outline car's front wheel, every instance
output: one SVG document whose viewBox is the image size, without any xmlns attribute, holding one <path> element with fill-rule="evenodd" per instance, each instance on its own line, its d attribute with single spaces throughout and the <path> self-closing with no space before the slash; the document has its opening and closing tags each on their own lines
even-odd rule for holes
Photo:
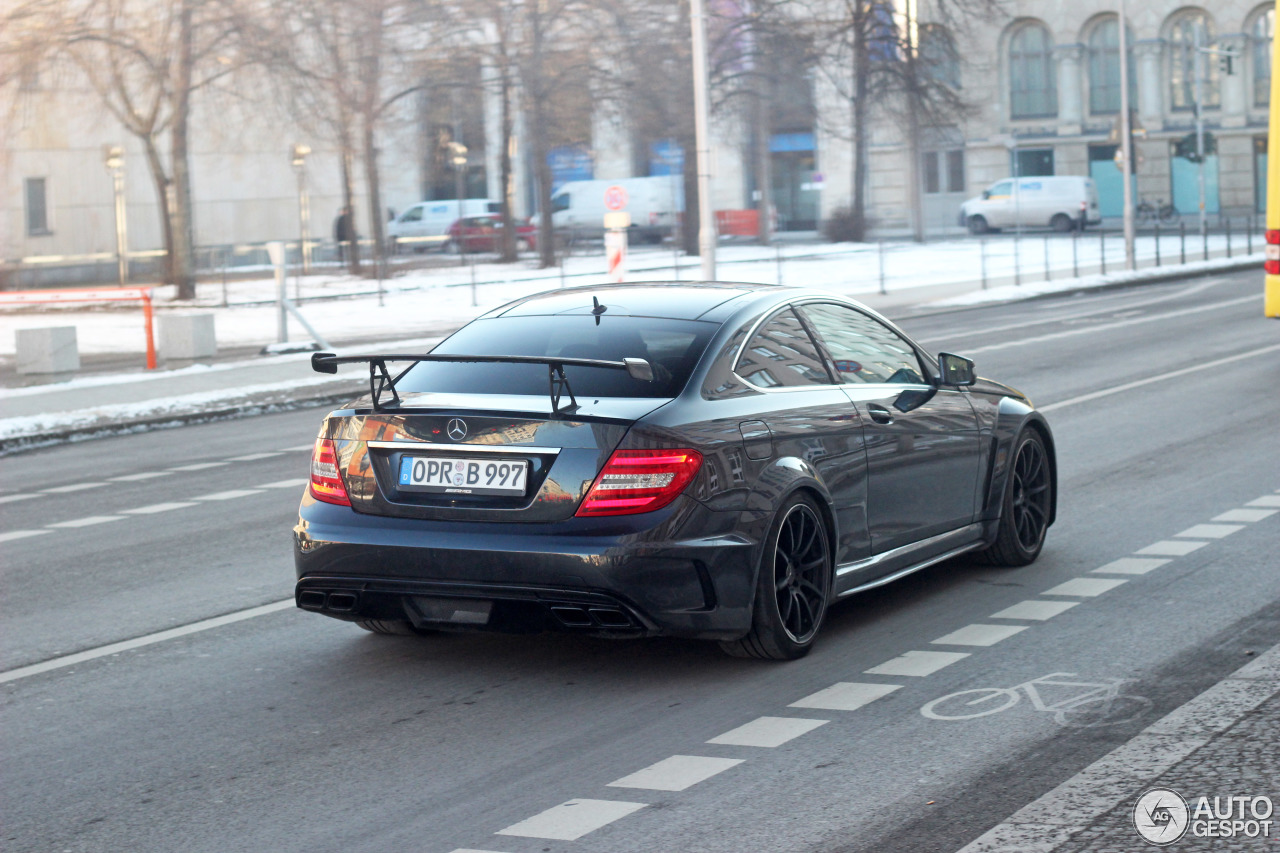
<svg viewBox="0 0 1280 853">
<path fill-rule="evenodd" d="M 1053 491 L 1053 472 L 1044 441 L 1038 430 L 1027 428 L 1016 439 L 1012 457 L 1013 461 L 1006 486 L 996 540 L 983 554 L 989 563 L 1000 566 L 1015 567 L 1029 564 L 1035 560 L 1042 549 L 1052 510 Z"/>
<path fill-rule="evenodd" d="M 968 224 L 969 232 L 975 235 L 979 235 L 987 233 L 990 229 L 987 220 L 982 215 L 974 215 L 969 217 Z"/>
<path fill-rule="evenodd" d="M 778 511 L 765 543 L 758 575 L 751 630 L 741 639 L 720 643 L 723 649 L 733 656 L 777 660 L 789 660 L 801 657 L 809 651 L 824 620 L 831 588 L 831 552 L 826 528 L 818 508 L 811 498 L 797 494 Z"/>
</svg>

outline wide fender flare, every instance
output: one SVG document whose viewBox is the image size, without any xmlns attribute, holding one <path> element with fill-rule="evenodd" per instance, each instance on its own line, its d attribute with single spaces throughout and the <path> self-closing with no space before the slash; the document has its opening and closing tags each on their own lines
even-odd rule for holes
<svg viewBox="0 0 1280 853">
<path fill-rule="evenodd" d="M 1015 440 L 1026 429 L 1036 429 L 1044 442 L 1052 476 L 1049 524 L 1055 522 L 1058 503 L 1058 472 L 1055 444 L 1052 431 L 1043 415 L 1023 401 L 1007 397 L 1001 400 L 989 440 L 990 444 L 986 477 L 985 497 L 982 517 L 984 521 L 998 520 L 1001 514 Z"/>
<path fill-rule="evenodd" d="M 825 522 L 830 543 L 839 542 L 837 522 L 832 508 L 834 504 L 832 495 L 817 469 L 803 458 L 793 456 L 776 458 L 760 473 L 747 498 L 746 506 L 740 513 L 739 527 L 756 545 L 752 552 L 753 567 L 752 576 L 753 589 L 770 526 L 782 506 L 796 493 L 804 491 L 814 497 Z"/>
</svg>

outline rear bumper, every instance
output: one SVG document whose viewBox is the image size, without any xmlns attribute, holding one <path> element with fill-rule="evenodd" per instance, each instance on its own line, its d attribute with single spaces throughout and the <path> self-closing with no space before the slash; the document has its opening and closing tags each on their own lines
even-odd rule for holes
<svg viewBox="0 0 1280 853">
<path fill-rule="evenodd" d="M 732 640 L 749 630 L 759 538 L 737 534 L 741 514 L 713 512 L 684 497 L 666 509 L 641 516 L 585 519 L 539 524 L 438 522 L 372 516 L 305 499 L 295 531 L 296 603 L 300 608 L 345 620 L 384 619 L 409 620 L 419 627 L 517 632 L 565 630 L 620 636 L 674 636 Z"/>
</svg>

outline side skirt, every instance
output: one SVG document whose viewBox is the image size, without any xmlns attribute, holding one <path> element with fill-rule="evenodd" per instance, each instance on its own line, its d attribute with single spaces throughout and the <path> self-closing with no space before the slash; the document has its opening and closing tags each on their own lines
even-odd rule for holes
<svg viewBox="0 0 1280 853">
<path fill-rule="evenodd" d="M 902 568 L 864 583 L 839 592 L 836 597 L 843 597 L 885 585 L 915 572 L 960 555 L 983 547 L 987 544 L 983 536 L 983 525 L 976 523 L 858 561 L 838 566 L 835 573 L 838 584 L 840 578 L 869 570 L 881 565 L 892 565 L 921 552 L 928 553 L 940 546 L 947 549 L 920 560 L 913 561 Z"/>
</svg>

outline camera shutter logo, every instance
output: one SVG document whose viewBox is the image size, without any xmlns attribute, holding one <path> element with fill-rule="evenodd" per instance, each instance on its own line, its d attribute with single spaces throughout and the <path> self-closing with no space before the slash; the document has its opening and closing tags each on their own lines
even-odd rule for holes
<svg viewBox="0 0 1280 853">
<path fill-rule="evenodd" d="M 461 441 L 467 436 L 468 430 L 466 422 L 459 418 L 454 418 L 448 421 L 446 428 L 447 433 L 452 440 L 457 441 Z"/>
<path fill-rule="evenodd" d="M 1175 791 L 1165 788 L 1153 788 L 1141 795 L 1135 805 L 1132 817 L 1135 828 L 1145 841 L 1156 846 L 1164 846 L 1180 840 L 1187 831 L 1189 824 L 1189 808 L 1185 800 Z"/>
</svg>

